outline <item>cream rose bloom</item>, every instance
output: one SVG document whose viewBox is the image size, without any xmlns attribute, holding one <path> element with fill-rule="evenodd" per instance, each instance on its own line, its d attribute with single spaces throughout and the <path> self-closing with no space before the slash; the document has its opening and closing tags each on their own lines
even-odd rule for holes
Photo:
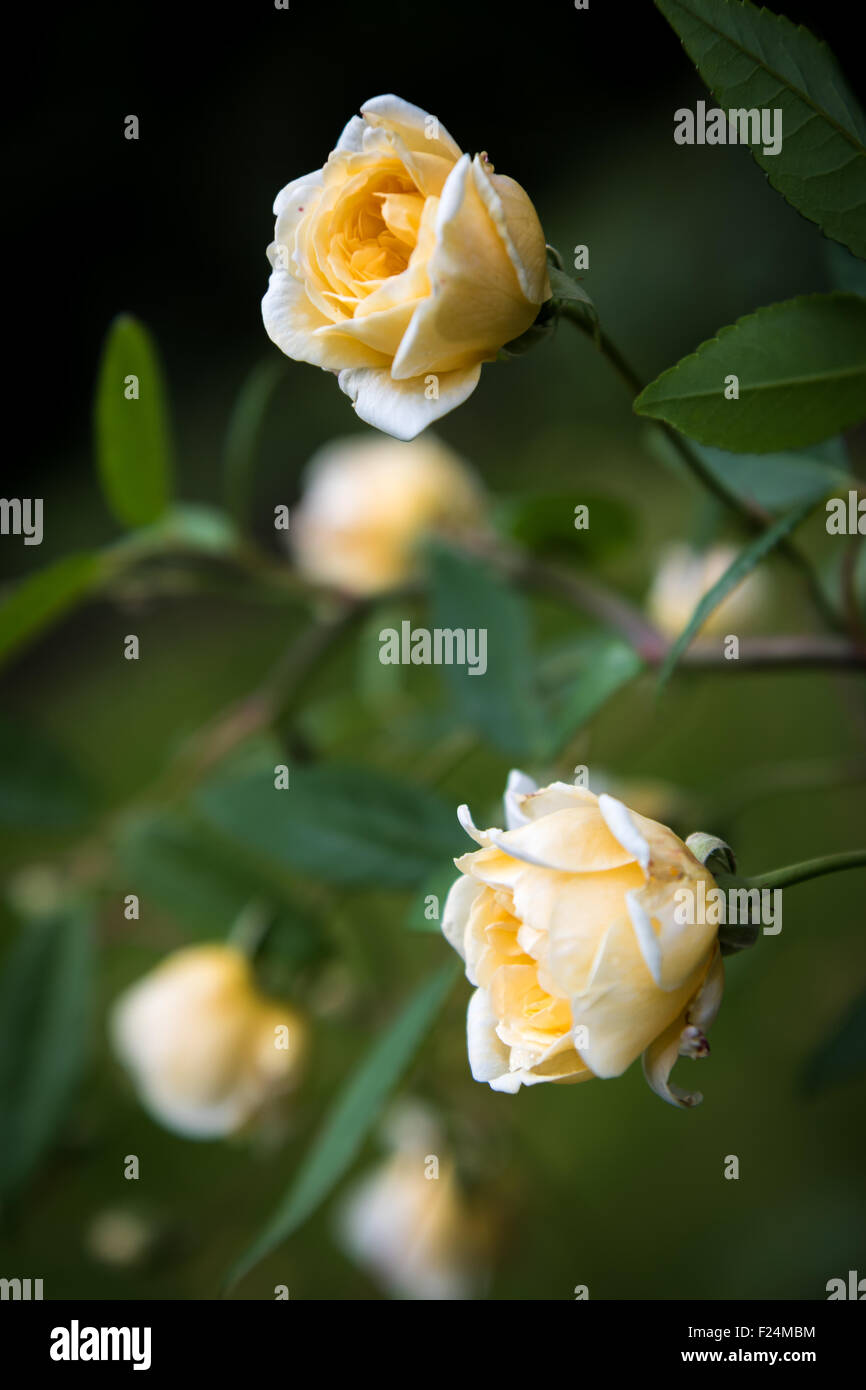
<svg viewBox="0 0 866 1390">
<path fill-rule="evenodd" d="M 319 450 L 309 462 L 301 502 L 293 512 L 289 537 L 298 568 L 309 578 L 359 596 L 382 592 L 413 577 L 416 567 L 416 550 L 423 533 L 451 530 L 480 523 L 484 512 L 481 490 L 459 458 L 433 437 L 405 444 L 373 434 L 336 439 Z"/>
<path fill-rule="evenodd" d="M 550 294 L 544 236 L 532 203 L 517 182 L 495 173 L 485 157 L 465 155 L 437 119 L 392 94 L 368 100 L 347 125 L 323 169 L 288 183 L 275 200 L 276 232 L 267 253 L 273 269 L 262 307 L 267 334 L 287 356 L 333 371 L 362 419 L 397 438 L 410 440 L 433 421 L 460 405 L 477 386 L 482 363 L 493 359 L 501 347 L 527 329 Z"/>
<path fill-rule="evenodd" d="M 267 1102 L 294 1083 L 304 1048 L 304 1027 L 293 1011 L 258 994 L 247 957 L 230 945 L 212 944 L 177 951 L 120 997 L 111 1013 L 110 1032 L 115 1051 L 132 1076 L 143 1104 L 165 1127 L 192 1138 L 210 1138 L 233 1133 L 255 1117 Z"/>
<path fill-rule="evenodd" d="M 455 1170 L 437 1123 L 424 1107 L 404 1102 L 390 1121 L 390 1155 L 352 1186 L 336 1212 L 336 1237 L 343 1249 L 394 1297 L 418 1300 L 461 1300 L 470 1298 L 477 1287 L 481 1253 L 488 1236 L 484 1216 L 471 1209 L 458 1184 Z M 433 1177 L 430 1160 L 436 1159 L 439 1174 Z"/>
<path fill-rule="evenodd" d="M 665 635 L 676 638 L 685 627 L 701 599 L 720 579 L 736 558 L 738 550 L 721 544 L 698 552 L 686 544 L 677 543 L 666 550 L 654 577 L 647 599 L 647 610 L 654 623 Z M 765 597 L 764 579 L 760 571 L 753 570 L 723 601 L 701 626 L 703 635 L 721 634 L 746 626 Z"/>
<path fill-rule="evenodd" d="M 458 813 L 462 825 L 481 848 L 455 861 L 462 874 L 451 889 L 443 913 L 443 934 L 466 961 L 466 975 L 476 988 L 469 1005 L 467 1024 L 469 1061 L 473 1076 L 496 1090 L 514 1092 L 524 1085 L 620 1076 L 641 1053 L 648 1082 L 662 1098 L 676 1106 L 694 1105 L 701 1099 L 670 1084 L 669 1075 L 678 1056 L 703 1057 L 708 1050 L 705 1032 L 722 1002 L 723 970 L 715 926 L 677 924 L 675 891 L 714 880 L 678 837 L 664 826 L 631 812 L 616 799 L 560 782 L 539 790 L 522 774 L 512 772 L 506 794 L 506 830 L 477 830 L 465 805 Z"/>
</svg>

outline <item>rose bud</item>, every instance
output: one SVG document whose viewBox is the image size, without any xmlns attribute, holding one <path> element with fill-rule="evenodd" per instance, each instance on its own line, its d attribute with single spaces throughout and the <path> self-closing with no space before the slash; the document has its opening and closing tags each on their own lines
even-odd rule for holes
<svg viewBox="0 0 866 1390">
<path fill-rule="evenodd" d="M 270 1101 L 295 1083 L 306 1034 L 300 1019 L 286 1006 L 266 999 L 257 992 L 248 958 L 230 945 L 211 944 L 182 950 L 173 954 L 121 996 L 111 1012 L 110 1031 L 115 1051 L 132 1076 L 144 1107 L 164 1126 L 190 1138 L 211 1138 L 234 1133 L 256 1117 Z"/>
<path fill-rule="evenodd" d="M 341 1247 L 394 1297 L 417 1300 L 460 1300 L 472 1297 L 479 1283 L 481 1254 L 488 1242 L 487 1213 L 475 1212 L 460 1188 L 453 1165 L 435 1121 L 422 1107 L 403 1103 L 391 1121 L 390 1155 L 351 1188 L 336 1212 L 336 1236 Z"/>
<path fill-rule="evenodd" d="M 89 1254 L 99 1262 L 120 1268 L 139 1265 L 152 1250 L 158 1234 L 157 1224 L 151 1219 L 146 1218 L 131 1209 L 117 1208 L 107 1208 L 95 1215 L 86 1230 L 85 1244 Z"/>
<path fill-rule="evenodd" d="M 641 1053 L 648 1082 L 663 1099 L 677 1106 L 695 1105 L 701 1098 L 668 1084 L 677 1055 L 701 1057 L 709 1050 L 705 1032 L 718 1011 L 723 987 L 723 970 L 715 925 L 679 925 L 676 893 L 705 881 L 706 891 L 715 886 L 710 873 L 671 830 L 628 809 L 616 799 L 558 781 L 541 790 L 520 773 L 512 773 L 506 795 L 507 830 L 477 830 L 465 805 L 457 812 L 462 825 L 481 848 L 454 861 L 462 874 L 450 890 L 443 913 L 442 932 L 466 962 L 466 975 L 476 988 L 469 1004 L 467 1023 L 469 1062 L 474 1077 L 503 1092 L 546 1081 L 573 1082 L 620 1076 Z"/>
<path fill-rule="evenodd" d="M 333 371 L 362 419 L 395 437 L 407 440 L 466 400 L 478 383 L 482 363 L 494 359 L 499 349 L 527 329 L 550 294 L 544 236 L 533 205 L 519 184 L 495 172 L 485 155 L 465 155 L 436 118 L 391 94 L 368 100 L 347 125 L 323 169 L 290 182 L 275 200 L 276 228 L 267 254 L 273 268 L 263 306 L 264 325 L 270 337 L 287 356 Z"/>
<path fill-rule="evenodd" d="M 428 532 L 456 531 L 481 521 L 483 513 L 482 492 L 461 460 L 436 438 L 404 444 L 375 434 L 336 439 L 315 453 L 308 466 L 305 487 L 299 506 L 293 511 L 290 539 L 298 569 L 311 579 L 360 597 L 385 591 L 415 576 L 416 552 L 421 537 Z"/>
<path fill-rule="evenodd" d="M 686 544 L 677 543 L 667 548 L 652 583 L 647 599 L 647 610 L 651 619 L 662 633 L 673 638 L 683 631 L 701 599 L 718 581 L 737 557 L 738 552 L 734 547 L 719 545 L 699 553 Z M 765 598 L 764 576 L 754 569 L 719 605 L 702 624 L 701 631 L 704 635 L 715 635 L 744 629 Z"/>
</svg>

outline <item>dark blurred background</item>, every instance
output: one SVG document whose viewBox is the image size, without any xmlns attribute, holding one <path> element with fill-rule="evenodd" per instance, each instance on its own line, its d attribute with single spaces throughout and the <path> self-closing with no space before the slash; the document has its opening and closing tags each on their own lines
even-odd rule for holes
<svg viewBox="0 0 866 1390">
<path fill-rule="evenodd" d="M 233 399 L 251 367 L 276 353 L 260 323 L 274 196 L 286 182 L 320 165 L 363 99 L 390 90 L 436 114 L 464 149 L 481 150 L 530 192 L 550 243 L 591 248 L 587 286 L 609 332 L 647 380 L 735 317 L 769 301 L 831 286 L 824 239 L 771 189 L 745 149 L 675 147 L 672 113 L 707 95 L 675 34 L 650 2 L 524 5 L 408 4 L 374 8 L 293 0 L 288 12 L 257 4 L 49 7 L 29 16 L 8 61 L 27 67 L 28 84 L 7 127 L 6 173 L 16 250 L 6 271 L 20 315 L 10 336 L 20 374 L 6 411 L 27 424 L 27 450 L 5 450 L 3 495 L 46 496 L 44 545 L 0 544 L 4 580 L 117 534 L 94 480 L 89 415 L 101 341 L 114 314 L 128 310 L 148 324 L 163 354 L 177 437 L 179 488 L 184 500 L 219 500 L 223 441 Z M 700 1078 L 704 1106 L 682 1115 L 652 1097 L 635 1067 L 622 1082 L 498 1095 L 470 1081 L 463 1052 L 461 986 L 423 1055 L 414 1082 L 480 1150 L 505 1233 L 489 1294 L 507 1298 L 569 1298 L 579 1282 L 595 1297 L 822 1298 L 827 1279 L 866 1266 L 863 1080 L 808 1097 L 799 1085 L 805 1063 L 850 1005 L 866 974 L 862 873 L 790 890 L 783 933 L 730 965 L 727 995 Z M 141 1111 L 103 1042 L 105 1006 L 118 990 L 191 935 L 187 924 L 151 905 L 139 924 L 105 926 L 94 1066 L 59 1150 L 32 1182 L 5 1231 L 0 1271 L 46 1278 L 46 1296 L 212 1298 L 226 1267 L 275 1203 L 338 1082 L 414 980 L 443 957 L 440 942 L 404 932 L 405 899 L 367 893 L 351 904 L 349 929 L 365 962 L 346 1013 L 316 1021 L 315 1059 L 282 1148 L 252 1156 L 238 1144 L 191 1144 L 159 1130 Z M 866 835 L 861 786 L 810 787 L 809 766 L 864 757 L 862 681 L 840 676 L 728 674 L 677 679 L 660 703 L 643 683 L 612 702 L 574 749 L 574 758 L 627 780 L 654 778 L 728 806 L 759 769 L 779 764 L 793 789 L 754 802 L 728 823 L 699 827 L 734 835 L 746 873 L 861 843 Z M 149 658 L 145 687 L 117 678 L 116 650 L 129 613 L 108 601 L 88 605 L 7 667 L 0 682 L 3 713 L 45 731 L 91 778 L 104 809 L 131 799 L 185 733 L 261 677 L 302 616 L 225 598 L 151 600 L 134 612 Z M 705 525 L 704 501 L 648 454 L 622 388 L 587 343 L 565 332 L 524 359 L 486 367 L 472 400 L 436 427 L 498 493 L 534 486 L 608 492 L 634 505 L 640 532 L 607 577 L 640 598 L 665 543 Z M 359 425 L 331 375 L 290 363 L 266 421 L 253 505 L 265 545 L 273 503 L 296 501 L 299 474 L 315 447 Z M 335 1249 L 327 1209 L 243 1284 L 240 1296 L 267 1297 L 283 1281 L 296 1297 L 369 1298 L 377 1288 Z M 412 776 L 415 756 L 377 727 L 375 700 L 353 727 L 327 715 L 359 675 L 349 652 L 324 677 L 306 731 L 324 754 L 370 760 Z M 86 1234 L 100 1211 L 136 1208 L 167 1237 L 155 1257 L 116 1271 L 89 1251 Z M 783 11 L 829 41 L 862 98 L 858 8 L 843 0 L 792 4 Z M 443 794 L 490 817 L 509 764 L 483 748 L 442 781 Z M 774 591 L 765 625 L 800 631 L 812 622 L 795 579 L 771 564 Z M 9 827 L 1 856 L 6 872 L 49 859 L 64 839 Z M 119 1155 L 143 1153 L 146 1183 L 123 1183 Z M 741 1156 L 741 1180 L 722 1180 L 725 1155 Z M 139 115 L 140 140 L 124 140 L 124 117 Z M 820 521 L 804 537 L 825 558 Z M 539 775 L 571 777 L 570 766 L 529 768 Z M 17 929 L 4 906 L 4 940 Z"/>
<path fill-rule="evenodd" d="M 261 0 L 249 5 L 51 6 L 23 25 L 19 56 L 38 43 L 39 62 L 28 69 L 27 103 L 7 124 L 6 166 L 20 251 L 10 267 L 11 291 L 22 293 L 21 384 L 40 423 L 37 458 L 19 464 L 64 488 L 88 450 L 91 396 L 99 347 L 108 322 L 121 309 L 140 315 L 158 337 L 176 401 L 191 491 L 208 493 L 233 391 L 252 362 L 270 351 L 259 316 L 275 193 L 290 179 L 320 166 L 346 121 L 368 96 L 391 90 L 438 116 L 464 149 L 487 150 L 495 166 L 520 181 L 534 198 L 549 240 L 564 250 L 583 242 L 591 249 L 590 288 L 612 333 L 648 377 L 721 325 L 770 297 L 823 287 L 822 239 L 775 195 L 743 149 L 678 147 L 673 144 L 673 111 L 707 95 L 676 36 L 650 0 L 597 0 L 582 12 L 564 0 L 518 8 L 439 1 L 434 5 L 394 4 L 382 12 L 336 1 L 326 7 L 297 0 L 285 12 Z M 298 372 L 288 388 L 285 410 L 291 429 L 278 429 L 280 477 L 300 462 L 323 428 L 349 430 L 353 417 L 322 374 Z M 829 42 L 857 91 L 857 10 L 845 1 L 793 2 L 782 11 Z M 519 395 L 488 372 L 471 421 L 453 417 L 440 432 L 460 436 L 474 424 L 479 438 L 510 409 L 498 438 L 521 442 L 529 423 Z M 544 402 L 547 417 L 570 414 L 549 354 L 533 369 L 551 385 Z M 590 379 L 580 414 L 598 413 L 596 381 Z M 124 140 L 124 116 L 140 117 L 140 140 Z M 574 380 L 574 365 L 557 353 L 557 368 Z M 608 375 L 587 355 L 581 371 Z"/>
</svg>

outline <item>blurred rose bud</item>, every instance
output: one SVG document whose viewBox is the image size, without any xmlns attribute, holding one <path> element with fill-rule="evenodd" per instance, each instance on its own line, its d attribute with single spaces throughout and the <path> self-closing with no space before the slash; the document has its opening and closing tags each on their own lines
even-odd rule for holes
<svg viewBox="0 0 866 1390">
<path fill-rule="evenodd" d="M 647 608 L 650 618 L 665 635 L 675 638 L 684 629 L 700 600 L 722 576 L 737 556 L 736 548 L 719 545 L 699 553 L 687 545 L 677 543 L 666 550 L 652 583 L 647 599 Z M 754 569 L 723 601 L 706 620 L 700 630 L 705 635 L 715 635 L 739 631 L 746 627 L 765 598 L 764 576 Z"/>
<path fill-rule="evenodd" d="M 110 1029 L 115 1052 L 131 1074 L 144 1106 L 163 1126 L 191 1138 L 212 1138 L 234 1133 L 256 1117 L 266 1104 L 295 1083 L 305 1043 L 305 1029 L 299 1017 L 284 1005 L 264 998 L 256 989 L 248 958 L 231 946 L 214 944 L 185 949 L 173 954 L 119 998 L 111 1014 Z"/>
<path fill-rule="evenodd" d="M 562 782 L 540 790 L 521 773 L 512 773 L 506 795 L 506 830 L 476 830 L 466 806 L 458 812 L 462 825 L 482 848 L 455 861 L 462 875 L 451 889 L 443 913 L 443 934 L 466 961 L 466 975 L 476 988 L 469 1005 L 467 1024 L 469 1060 L 473 1076 L 496 1090 L 516 1092 L 521 1085 L 620 1076 L 642 1052 L 647 1080 L 660 1096 L 674 1105 L 691 1105 L 701 1100 L 668 1084 L 677 1055 L 701 1057 L 709 1050 L 704 1033 L 718 1011 L 724 982 L 715 925 L 681 925 L 679 890 L 694 890 L 701 879 L 707 892 L 715 886 L 711 875 L 671 830 L 628 810 L 621 802 Z"/>
<path fill-rule="evenodd" d="M 362 419 L 399 439 L 409 439 L 463 402 L 477 386 L 482 362 L 493 360 L 501 347 L 527 330 L 550 293 L 544 236 L 532 202 L 517 182 L 495 173 L 485 155 L 464 155 L 438 120 L 393 94 L 369 100 L 349 122 L 324 168 L 288 183 L 275 200 L 276 228 L 267 254 L 273 268 L 262 308 L 267 334 L 287 356 L 333 371 Z"/>
<path fill-rule="evenodd" d="M 414 576 L 419 542 L 425 533 L 452 531 L 480 522 L 484 510 L 481 490 L 459 458 L 433 437 L 409 445 L 368 435 L 336 439 L 319 450 L 310 461 L 305 489 L 299 506 L 293 511 L 290 535 L 298 568 L 311 579 L 359 596 L 383 592 Z"/>
<path fill-rule="evenodd" d="M 389 1157 L 353 1187 L 337 1210 L 336 1229 L 337 1241 L 356 1262 L 371 1273 L 392 1296 L 416 1300 L 460 1300 L 472 1297 L 478 1285 L 481 1255 L 487 1241 L 487 1216 L 473 1210 L 460 1188 L 439 1128 L 426 1108 L 411 1104 L 400 1106 L 389 1122 L 387 1138 L 392 1151 Z"/>
<path fill-rule="evenodd" d="M 157 1232 L 155 1223 L 142 1217 L 134 1211 L 120 1208 L 110 1208 L 97 1213 L 88 1226 L 85 1237 L 85 1244 L 89 1254 L 102 1263 L 120 1268 L 138 1265 L 153 1248 Z"/>
</svg>

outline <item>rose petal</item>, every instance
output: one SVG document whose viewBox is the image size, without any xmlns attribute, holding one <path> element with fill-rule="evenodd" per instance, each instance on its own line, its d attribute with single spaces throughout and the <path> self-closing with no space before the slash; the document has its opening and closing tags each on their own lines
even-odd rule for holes
<svg viewBox="0 0 866 1390">
<path fill-rule="evenodd" d="M 680 1015 L 644 1052 L 642 1064 L 645 1077 L 652 1090 L 663 1100 L 677 1108 L 691 1108 L 701 1103 L 702 1095 L 698 1092 L 692 1093 L 669 1083 L 669 1077 L 679 1055 L 680 1036 L 685 1023 L 684 1015 Z"/>
<path fill-rule="evenodd" d="M 477 155 L 473 163 L 473 174 L 482 197 L 510 258 L 523 293 L 527 300 L 538 305 L 551 297 L 544 233 L 533 204 L 521 186 L 509 177 L 490 173 Z"/>
<path fill-rule="evenodd" d="M 429 372 L 456 369 L 474 361 L 493 359 L 501 346 L 531 326 L 539 305 L 526 299 L 507 250 L 479 192 L 467 154 L 453 168 L 442 190 L 436 224 L 436 245 L 427 266 L 432 292 L 419 306 L 392 365 L 395 378 L 410 378 Z"/>
<path fill-rule="evenodd" d="M 650 847 L 631 818 L 631 814 L 624 804 L 606 793 L 598 797 L 598 805 L 606 824 L 616 839 L 642 867 L 646 873 L 650 858 Z"/>
<path fill-rule="evenodd" d="M 402 440 L 412 440 L 426 427 L 464 402 L 477 386 L 481 370 L 480 363 L 463 369 L 443 373 L 437 377 L 438 398 L 427 399 L 425 378 L 421 376 L 408 380 L 395 380 L 387 369 L 349 368 L 339 372 L 339 387 L 351 397 L 356 412 L 362 420 Z M 358 345 L 359 350 L 369 354 L 371 350 Z"/>
<path fill-rule="evenodd" d="M 331 327 L 318 309 L 313 306 L 302 284 L 286 269 L 276 265 L 271 274 L 268 287 L 262 302 L 263 321 L 268 335 L 288 357 L 331 370 L 380 368 L 388 359 L 366 345 L 341 333 L 329 337 L 317 330 Z"/>
<path fill-rule="evenodd" d="M 662 989 L 662 952 L 660 943 L 654 931 L 652 920 L 640 901 L 637 893 L 633 890 L 626 894 L 626 904 L 641 953 L 655 983 Z"/>
<path fill-rule="evenodd" d="M 466 804 L 461 804 L 457 810 L 457 818 L 459 823 L 466 833 L 480 845 L 486 845 L 486 837 L 485 833 L 478 830 L 474 823 L 469 806 Z M 463 872 L 468 872 L 468 870 L 463 870 Z"/>
<path fill-rule="evenodd" d="M 555 811 L 570 809 L 575 806 L 597 805 L 597 797 L 587 788 L 578 787 L 573 784 L 557 781 L 542 789 L 531 792 L 521 806 L 522 812 L 528 821 L 538 820 Z"/>
<path fill-rule="evenodd" d="M 653 859 L 653 871 L 658 867 L 663 875 L 638 888 L 630 897 L 629 909 L 642 951 L 658 987 L 666 992 L 678 988 L 693 971 L 696 961 L 706 958 L 717 936 L 718 926 L 707 922 L 681 923 L 676 920 L 678 905 L 676 895 L 681 889 L 695 894 L 699 878 L 703 878 L 709 888 L 714 886 L 712 878 L 706 870 L 698 868 L 695 876 L 674 872 L 684 864 L 672 866 L 666 875 Z M 647 920 L 650 924 L 651 942 L 645 927 Z"/>
<path fill-rule="evenodd" d="M 486 991 L 477 989 L 470 998 L 467 1013 L 467 1046 L 470 1069 L 475 1080 L 491 1082 L 509 1074 L 509 1051 L 496 1034 L 496 1019 L 492 1011 L 489 997 Z"/>
<path fill-rule="evenodd" d="M 643 1057 L 643 1069 L 646 1080 L 655 1093 L 668 1103 L 679 1108 L 693 1107 L 701 1102 L 703 1096 L 699 1092 L 692 1093 L 669 1082 L 671 1072 L 679 1056 L 684 1054 L 684 1031 L 693 1026 L 704 1032 L 716 1017 L 721 1001 L 724 984 L 724 969 L 720 951 L 717 946 L 710 968 L 696 995 L 674 1022 L 645 1050 Z"/>
<path fill-rule="evenodd" d="M 445 938 L 464 960 L 466 959 L 465 936 L 470 913 L 475 900 L 485 891 L 483 885 L 473 879 L 461 874 L 450 888 L 444 905 L 441 926 Z"/>
<path fill-rule="evenodd" d="M 503 832 L 492 829 L 486 832 L 490 843 L 512 858 L 560 872 L 581 874 L 619 868 L 634 861 L 636 856 L 632 850 L 623 846 L 607 826 L 596 804 L 584 802 L 534 820 L 516 829 Z"/>
<path fill-rule="evenodd" d="M 620 1075 L 683 1011 L 690 998 L 696 993 L 708 969 L 709 955 L 698 961 L 692 974 L 680 988 L 667 992 L 660 991 L 654 984 L 641 954 L 634 949 L 634 932 L 631 922 L 625 916 L 609 927 L 592 969 L 587 989 L 570 999 L 575 1027 L 586 1026 L 589 1043 L 579 1049 L 584 1061 L 596 1075 L 607 1078 Z"/>
<path fill-rule="evenodd" d="M 504 800 L 506 827 L 509 831 L 527 823 L 529 818 L 522 810 L 522 799 L 537 791 L 537 785 L 529 776 L 514 768 L 509 774 Z"/>
<path fill-rule="evenodd" d="M 383 127 L 400 135 L 410 150 L 434 153 L 456 162 L 461 156 L 462 151 L 442 124 L 420 108 L 392 94 L 384 94 L 364 102 L 361 108 L 363 115 L 371 125 Z M 426 133 L 432 127 L 427 123 L 435 119 L 438 127 L 436 139 L 429 139 Z"/>
</svg>

